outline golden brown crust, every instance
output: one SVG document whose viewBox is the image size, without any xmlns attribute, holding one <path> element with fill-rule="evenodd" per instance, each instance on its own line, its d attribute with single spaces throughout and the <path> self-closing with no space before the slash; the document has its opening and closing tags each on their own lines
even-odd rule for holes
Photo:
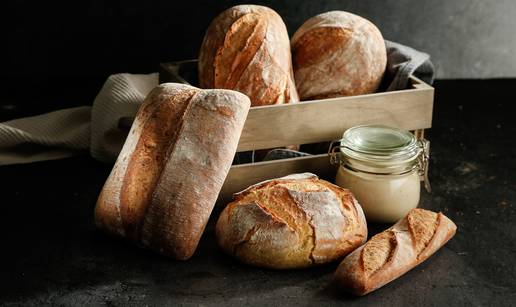
<svg viewBox="0 0 516 307">
<path fill-rule="evenodd" d="M 352 36 L 352 32 L 348 29 L 337 27 L 321 27 L 311 29 L 304 34 L 292 44 L 292 49 L 296 51 L 293 54 L 293 61 L 295 64 L 295 69 L 299 69 L 320 63 L 329 54 L 337 52 L 339 48 L 350 40 Z"/>
<path fill-rule="evenodd" d="M 387 263 L 390 258 L 392 258 L 392 253 L 397 243 L 395 237 L 394 233 L 390 231 L 385 231 L 371 238 L 362 250 L 361 259 L 361 264 L 364 271 L 367 276 L 370 276 Z"/>
<path fill-rule="evenodd" d="M 295 80 L 299 95 L 302 100 L 306 100 L 365 94 L 375 92 L 380 85 L 386 66 L 386 48 L 380 31 L 368 20 L 350 13 L 339 11 L 332 11 L 315 16 L 306 21 L 296 32 L 291 40 Z"/>
<path fill-rule="evenodd" d="M 219 245 L 228 253 L 249 264 L 276 269 L 299 268 L 325 263 L 339 259 L 363 243 L 367 235 L 367 228 L 361 208 L 348 190 L 346 190 L 319 179 L 314 174 L 298 174 L 256 184 L 235 195 L 234 200 L 222 212 L 216 226 L 216 234 Z"/>
<path fill-rule="evenodd" d="M 98 227 L 105 229 L 111 233 L 123 236 L 127 235 L 125 229 L 120 204 L 120 200 L 122 196 L 123 185 L 126 174 L 130 170 L 129 163 L 140 138 L 144 133 L 144 127 L 148 122 L 152 115 L 159 111 L 162 103 L 169 100 L 178 95 L 182 92 L 194 89 L 193 87 L 181 84 L 175 84 L 172 86 L 165 84 L 157 87 L 150 92 L 137 113 L 128 136 L 116 162 L 99 196 L 95 210 L 95 220 Z"/>
<path fill-rule="evenodd" d="M 111 233 L 123 236 L 164 254 L 179 259 L 187 259 L 193 254 L 207 221 L 231 163 L 250 104 L 249 99 L 240 93 L 224 90 L 202 90 L 179 84 L 163 84 L 149 94 L 137 115 L 128 137 L 111 173 L 99 197 L 96 208 L 96 224 Z"/>
<path fill-rule="evenodd" d="M 357 295 L 364 295 L 379 288 L 402 275 L 428 258 L 447 242 L 455 234 L 456 228 L 455 224 L 441 213 L 436 213 L 426 210 L 417 208 L 410 211 L 408 215 L 390 228 L 372 238 L 364 245 L 347 256 L 340 264 L 335 274 L 335 280 L 347 290 Z"/>
<path fill-rule="evenodd" d="M 285 25 L 277 13 L 266 7 L 254 5 L 240 5 L 228 9 L 216 17 L 207 29 L 199 54 L 199 80 L 202 88 L 221 88 L 232 89 L 246 94 L 252 100 L 252 106 L 286 103 L 299 101 L 294 83 L 288 34 Z"/>
<path fill-rule="evenodd" d="M 152 112 L 149 119 L 145 124 L 141 135 L 132 155 L 129 160 L 126 174 L 124 178 L 120 197 L 121 201 L 120 211 L 126 236 L 137 240 L 140 232 L 140 225 L 165 162 L 165 158 L 167 150 L 177 139 L 184 114 L 191 98 L 199 90 L 193 89 L 189 89 L 181 92 L 170 99 L 157 96 L 150 99 L 163 100 L 160 104 L 160 108 Z"/>
<path fill-rule="evenodd" d="M 219 48 L 215 57 L 214 88 L 234 88 L 244 71 L 250 63 L 253 57 L 264 41 L 266 32 L 267 24 L 266 20 L 257 14 L 250 13 L 244 15 L 234 22 L 226 34 L 224 42 Z"/>
</svg>

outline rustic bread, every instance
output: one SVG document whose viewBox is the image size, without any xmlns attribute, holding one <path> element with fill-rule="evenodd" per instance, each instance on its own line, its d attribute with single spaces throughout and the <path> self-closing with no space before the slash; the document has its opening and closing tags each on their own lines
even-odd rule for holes
<svg viewBox="0 0 516 307">
<path fill-rule="evenodd" d="M 253 106 L 279 104 L 300 101 L 294 84 L 289 39 L 286 27 L 278 14 L 270 8 L 256 5 L 239 5 L 230 8 L 220 14 L 213 20 L 208 28 L 201 46 L 198 65 L 200 86 L 204 88 L 222 88 L 235 90 L 246 94 L 251 100 Z"/>
<path fill-rule="evenodd" d="M 335 274 L 335 280 L 347 290 L 358 295 L 364 295 L 379 288 L 397 278 L 427 259 L 448 241 L 456 233 L 456 225 L 449 219 L 441 213 L 435 213 L 431 211 L 416 208 L 411 210 L 407 216 L 385 231 L 374 236 L 365 244 L 347 256 L 339 266 Z"/>
<path fill-rule="evenodd" d="M 315 174 L 303 173 L 266 181 L 252 186 L 234 196 L 234 200 L 222 212 L 216 225 L 216 233 L 217 241 L 224 251 L 246 263 L 258 266 L 277 269 L 301 268 L 333 261 L 341 258 L 365 242 L 367 235 L 367 226 L 361 207 L 350 192 L 323 180 L 319 180 Z"/>
<path fill-rule="evenodd" d="M 102 190 L 97 203 L 95 213 L 96 224 L 107 231 L 124 237 L 164 254 L 179 259 L 188 259 L 195 250 L 231 164 L 250 104 L 249 99 L 241 93 L 227 90 L 201 90 L 187 85 L 167 83 L 155 88 L 146 98 L 135 119 L 123 148 Z"/>
<path fill-rule="evenodd" d="M 376 26 L 369 21 L 359 16 L 344 11 L 332 11 L 312 17 L 308 20 L 296 31 L 291 41 L 295 80 L 298 92 L 302 100 L 316 99 L 363 94 L 375 92 L 379 86 L 386 68 L 387 57 L 385 44 L 382 35 Z"/>
</svg>

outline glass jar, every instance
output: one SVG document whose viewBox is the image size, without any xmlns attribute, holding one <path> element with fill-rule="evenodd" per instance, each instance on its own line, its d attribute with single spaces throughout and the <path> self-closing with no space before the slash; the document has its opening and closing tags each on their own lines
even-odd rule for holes
<svg viewBox="0 0 516 307">
<path fill-rule="evenodd" d="M 419 140 L 410 132 L 385 126 L 372 125 L 354 127 L 347 130 L 340 141 L 340 145 L 331 149 L 332 162 L 341 162 L 336 177 L 336 184 L 351 191 L 355 196 L 362 207 L 367 219 L 371 221 L 387 223 L 395 222 L 402 218 L 413 208 L 417 207 L 420 199 L 420 178 L 423 177 L 428 191 L 430 188 L 426 174 L 428 160 L 427 145 L 425 141 Z M 337 147 L 339 152 L 334 152 Z"/>
</svg>

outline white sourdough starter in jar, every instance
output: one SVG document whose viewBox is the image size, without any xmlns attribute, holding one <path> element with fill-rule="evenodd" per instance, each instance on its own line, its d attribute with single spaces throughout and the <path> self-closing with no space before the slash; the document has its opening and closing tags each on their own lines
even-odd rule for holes
<svg viewBox="0 0 516 307">
<path fill-rule="evenodd" d="M 338 171 L 336 179 L 336 184 L 351 190 L 361 205 L 367 218 L 373 221 L 382 222 L 395 222 L 402 218 L 412 209 L 417 207 L 420 197 L 420 181 L 418 173 L 414 171 L 408 174 L 402 175 L 387 175 L 383 177 L 353 171 L 341 166 Z"/>
<path fill-rule="evenodd" d="M 410 132 L 383 126 L 359 126 L 349 129 L 344 133 L 340 148 L 340 164 L 336 178 L 336 184 L 353 192 L 364 211 L 366 218 L 371 221 L 387 223 L 395 222 L 402 218 L 412 209 L 418 206 L 420 194 L 419 158 L 422 152 L 422 146 Z"/>
</svg>

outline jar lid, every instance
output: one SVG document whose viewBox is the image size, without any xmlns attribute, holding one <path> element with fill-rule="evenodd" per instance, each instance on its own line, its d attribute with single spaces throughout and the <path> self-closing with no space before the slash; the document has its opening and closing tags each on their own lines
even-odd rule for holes
<svg viewBox="0 0 516 307">
<path fill-rule="evenodd" d="M 417 160 L 423 150 L 421 144 L 417 140 L 413 134 L 407 131 L 391 127 L 378 125 L 365 125 L 351 128 L 345 131 L 341 140 L 340 150 L 342 155 L 342 162 L 349 167 L 360 171 L 383 174 L 400 174 L 408 172 L 417 167 Z"/>
</svg>

